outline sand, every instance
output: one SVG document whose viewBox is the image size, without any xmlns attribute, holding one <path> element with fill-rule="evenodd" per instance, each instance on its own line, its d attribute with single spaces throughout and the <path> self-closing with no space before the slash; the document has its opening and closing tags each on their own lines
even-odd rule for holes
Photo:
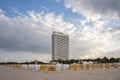
<svg viewBox="0 0 120 80">
<path fill-rule="evenodd" d="M 101 69 L 85 70 L 74 71 L 66 70 L 56 71 L 55 73 L 51 73 L 36 71 L 27 70 L 23 69 L 18 69 L 5 66 L 0 66 L 0 80 L 120 80 L 120 69 L 110 68 L 112 69 Z"/>
</svg>

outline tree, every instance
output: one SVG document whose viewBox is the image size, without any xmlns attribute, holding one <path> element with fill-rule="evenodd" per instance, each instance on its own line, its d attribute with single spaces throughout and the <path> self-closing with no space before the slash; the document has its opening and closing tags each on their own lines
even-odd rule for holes
<svg viewBox="0 0 120 80">
<path fill-rule="evenodd" d="M 101 58 L 97 58 L 96 61 L 99 63 L 101 63 L 102 58 L 101 60 Z"/>
<path fill-rule="evenodd" d="M 110 59 L 111 64 L 112 63 L 116 62 L 116 59 L 112 57 Z"/>
<path fill-rule="evenodd" d="M 109 63 L 109 59 L 105 56 L 106 57 L 103 57 L 101 62 L 104 63 Z"/>
</svg>

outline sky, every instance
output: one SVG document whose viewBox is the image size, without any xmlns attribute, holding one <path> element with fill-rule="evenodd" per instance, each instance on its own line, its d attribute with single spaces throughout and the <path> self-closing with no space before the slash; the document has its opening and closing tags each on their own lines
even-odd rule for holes
<svg viewBox="0 0 120 80">
<path fill-rule="evenodd" d="M 110 57 L 120 57 L 120 0 L 0 0 L 0 62 L 15 61 L 20 62 L 25 61 L 29 61 L 38 60 L 46 62 L 51 60 L 51 35 L 53 31 L 64 32 L 62 33 L 68 34 L 70 38 L 69 41 L 69 53 L 70 59 L 96 58 L 105 56 Z"/>
</svg>

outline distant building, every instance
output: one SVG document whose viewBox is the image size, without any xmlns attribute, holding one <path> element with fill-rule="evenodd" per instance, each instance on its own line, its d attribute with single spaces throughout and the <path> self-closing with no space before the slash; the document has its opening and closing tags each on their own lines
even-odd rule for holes
<svg viewBox="0 0 120 80">
<path fill-rule="evenodd" d="M 64 34 L 60 32 L 55 32 L 55 30 L 52 34 L 52 60 L 58 60 L 59 59 L 64 60 L 69 59 L 69 35 Z"/>
</svg>

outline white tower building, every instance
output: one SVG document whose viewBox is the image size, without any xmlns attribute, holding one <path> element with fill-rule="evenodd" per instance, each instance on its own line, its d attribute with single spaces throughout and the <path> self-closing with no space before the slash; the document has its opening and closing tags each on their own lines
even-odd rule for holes
<svg viewBox="0 0 120 80">
<path fill-rule="evenodd" d="M 52 34 L 52 60 L 58 60 L 59 59 L 64 60 L 69 59 L 69 35 L 64 34 L 60 32 L 55 32 L 55 30 Z"/>
</svg>

